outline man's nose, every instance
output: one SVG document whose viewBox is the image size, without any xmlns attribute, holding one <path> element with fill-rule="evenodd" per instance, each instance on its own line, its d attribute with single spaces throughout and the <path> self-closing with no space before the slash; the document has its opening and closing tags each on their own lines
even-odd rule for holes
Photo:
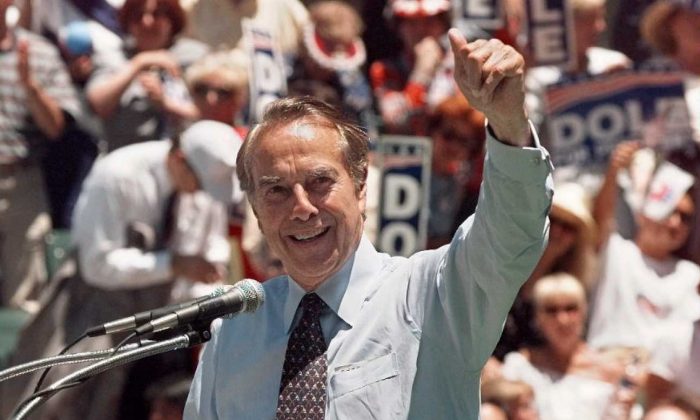
<svg viewBox="0 0 700 420">
<path fill-rule="evenodd" d="M 298 219 L 304 221 L 308 220 L 314 215 L 318 214 L 318 210 L 312 203 L 307 192 L 302 185 L 296 184 L 293 188 L 293 196 L 294 204 L 291 217 L 294 219 Z"/>
</svg>

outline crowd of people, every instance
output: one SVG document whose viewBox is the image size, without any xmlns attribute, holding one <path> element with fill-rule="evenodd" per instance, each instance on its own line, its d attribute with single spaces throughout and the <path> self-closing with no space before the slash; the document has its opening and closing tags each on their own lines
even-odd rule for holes
<svg viewBox="0 0 700 420">
<path fill-rule="evenodd" d="M 30 0 L 18 3 L 0 0 L 0 235 L 0 306 L 24 311 L 30 316 L 5 367 L 57 353 L 91 326 L 159 306 L 211 293 L 218 286 L 247 278 L 263 281 L 288 271 L 279 244 L 269 244 L 260 218 L 276 219 L 249 204 L 250 180 L 239 180 L 237 155 L 260 120 L 258 109 L 268 96 L 320 98 L 367 132 L 373 146 L 382 135 L 423 136 L 431 143 L 427 236 L 422 249 L 436 250 L 452 242 L 463 221 L 477 210 L 487 153 L 488 121 L 455 82 L 455 58 L 447 38 L 462 4 L 455 0 Z M 548 87 L 653 67 L 680 76 L 689 123 L 688 141 L 665 148 L 661 124 L 647 123 L 639 138 L 617 138 L 600 166 L 558 168 L 554 159 L 554 194 L 549 216 L 549 242 L 512 304 L 499 340 L 481 375 L 482 419 L 698 419 L 700 415 L 700 251 L 700 188 L 694 182 L 700 174 L 700 9 L 694 1 L 655 0 L 643 6 L 636 34 L 650 51 L 645 57 L 601 45 L 611 5 L 602 0 L 572 0 L 573 64 L 568 67 L 532 66 L 524 0 L 504 1 L 502 29 L 474 27 L 466 38 L 495 37 L 519 51 L 525 58 L 524 108 L 545 149 L 562 144 L 549 127 Z M 106 380 L 59 392 L 46 406 L 41 418 L 179 418 L 195 366 L 193 354 L 182 352 L 131 368 L 116 369 Z M 369 150 L 363 237 L 375 243 L 381 190 L 377 151 Z M 38 376 L 0 383 L 0 416 L 6 417 L 31 392 Z M 69 232 L 73 244 L 58 270 L 47 270 L 46 236 L 57 229 Z M 74 350 L 87 351 L 114 346 L 120 340 L 106 336 L 81 343 Z M 72 371 L 62 367 L 49 373 L 47 383 Z"/>
</svg>

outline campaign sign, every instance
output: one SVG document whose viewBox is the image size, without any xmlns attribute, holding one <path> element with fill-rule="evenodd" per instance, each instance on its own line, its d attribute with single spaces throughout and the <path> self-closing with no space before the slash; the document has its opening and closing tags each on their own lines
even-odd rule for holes
<svg viewBox="0 0 700 420">
<path fill-rule="evenodd" d="M 246 48 L 250 57 L 250 67 L 249 71 L 250 77 L 250 116 L 251 122 L 260 121 L 266 107 L 269 103 L 286 95 L 287 89 L 285 68 L 282 55 L 271 33 L 266 29 L 254 27 L 249 19 L 244 19 L 243 26 Z"/>
<path fill-rule="evenodd" d="M 549 149 L 555 166 L 601 167 L 606 164 L 610 153 L 619 142 L 630 139 L 641 139 L 648 146 L 664 151 L 680 147 L 691 138 L 689 115 L 685 100 L 682 75 L 671 72 L 649 72 L 629 71 L 592 79 L 582 80 L 551 87 L 546 92 L 546 106 L 549 141 Z"/>
<path fill-rule="evenodd" d="M 527 0 L 527 26 L 529 57 L 532 61 L 532 66 L 538 66 L 547 65 L 568 68 L 574 65 L 576 59 L 574 51 L 575 47 L 574 43 L 573 16 L 568 0 Z"/>
<path fill-rule="evenodd" d="M 380 138 L 377 144 L 377 159 L 381 172 L 381 186 L 379 224 L 377 247 L 381 250 L 392 255 L 410 256 L 417 251 L 424 249 L 426 244 L 429 212 L 429 191 L 431 167 L 432 144 L 430 138 L 420 137 L 387 135 Z"/>
<path fill-rule="evenodd" d="M 455 26 L 459 28 L 463 28 L 463 24 L 470 23 L 484 29 L 497 29 L 503 27 L 502 9 L 500 0 L 452 0 L 453 8 L 455 12 Z"/>
</svg>

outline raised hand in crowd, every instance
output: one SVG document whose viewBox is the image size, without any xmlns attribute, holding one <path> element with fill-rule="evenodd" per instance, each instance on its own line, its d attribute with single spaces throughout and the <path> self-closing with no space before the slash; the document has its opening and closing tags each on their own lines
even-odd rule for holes
<svg viewBox="0 0 700 420">
<path fill-rule="evenodd" d="M 593 216 L 598 226 L 599 231 L 598 240 L 598 245 L 601 246 L 606 242 L 609 236 L 615 228 L 615 211 L 618 193 L 617 177 L 621 170 L 629 168 L 635 153 L 642 147 L 641 141 L 631 140 L 630 141 L 620 142 L 610 155 L 608 166 L 603 183 L 595 199 L 593 207 Z"/>
</svg>

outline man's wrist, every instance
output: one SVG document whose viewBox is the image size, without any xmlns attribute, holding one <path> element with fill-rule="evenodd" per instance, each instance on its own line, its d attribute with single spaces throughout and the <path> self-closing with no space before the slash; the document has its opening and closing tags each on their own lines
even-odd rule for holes
<svg viewBox="0 0 700 420">
<path fill-rule="evenodd" d="M 522 116 L 517 118 L 499 120 L 501 119 L 488 119 L 488 125 L 490 128 L 492 133 L 496 139 L 504 143 L 520 147 L 525 147 L 533 145 L 532 135 L 530 128 L 530 124 L 525 113 Z"/>
</svg>

